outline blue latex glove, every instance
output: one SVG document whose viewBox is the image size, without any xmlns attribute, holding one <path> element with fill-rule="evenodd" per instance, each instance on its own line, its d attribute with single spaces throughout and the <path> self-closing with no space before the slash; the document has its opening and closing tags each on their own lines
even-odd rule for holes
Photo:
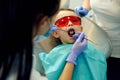
<svg viewBox="0 0 120 80">
<path fill-rule="evenodd" d="M 73 35 L 73 37 L 76 41 L 77 40 L 79 36 L 81 33 L 81 32 L 78 33 Z M 84 39 L 84 38 L 83 37 L 83 39 Z"/>
<path fill-rule="evenodd" d="M 78 33 L 73 35 L 73 37 L 76 41 L 77 40 L 79 36 L 81 33 L 82 32 L 78 32 Z M 84 36 L 82 40 L 85 39 L 87 39 L 86 35 L 85 38 Z"/>
<path fill-rule="evenodd" d="M 74 10 L 78 16 L 83 17 L 87 15 L 89 11 L 88 10 L 88 9 L 81 7 L 83 6 L 78 6 L 77 8 L 76 6 Z"/>
<path fill-rule="evenodd" d="M 50 29 L 50 31 L 54 32 L 59 29 L 57 27 L 57 26 L 53 24 Z"/>
<path fill-rule="evenodd" d="M 75 65 L 77 65 L 76 61 L 78 56 L 83 52 L 81 51 L 84 51 L 87 47 L 87 40 L 85 38 L 85 34 L 82 32 L 81 32 L 78 38 L 73 45 L 73 46 L 68 57 L 67 57 L 66 61 L 73 63 Z"/>
</svg>

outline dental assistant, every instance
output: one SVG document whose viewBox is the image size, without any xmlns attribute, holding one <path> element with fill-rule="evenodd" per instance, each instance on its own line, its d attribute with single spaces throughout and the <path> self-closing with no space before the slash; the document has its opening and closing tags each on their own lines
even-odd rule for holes
<svg viewBox="0 0 120 80">
<path fill-rule="evenodd" d="M 41 0 L 29 0 L 31 1 L 25 0 L 9 0 L 3 1 L 5 0 L 0 0 L 0 80 L 36 80 L 40 79 L 41 80 L 41 76 L 39 74 L 35 69 L 34 71 L 33 65 L 34 57 L 32 53 L 33 53 L 33 43 L 32 39 L 38 34 L 44 34 L 50 28 L 48 24 L 46 24 L 48 21 L 48 19 L 54 16 L 59 8 L 60 4 L 60 0 L 43 0 L 41 3 Z"/>
<path fill-rule="evenodd" d="M 84 0 L 82 6 L 75 7 L 75 10 L 77 14 L 83 17 L 87 15 L 90 9 L 92 9 L 94 13 L 95 21 L 102 29 L 106 31 L 106 32 L 110 38 L 112 42 L 112 46 L 113 48 L 110 56 L 107 60 L 107 76 L 108 80 L 117 80 L 119 79 L 120 69 L 120 64 L 119 66 L 120 62 L 120 0 Z"/>
</svg>

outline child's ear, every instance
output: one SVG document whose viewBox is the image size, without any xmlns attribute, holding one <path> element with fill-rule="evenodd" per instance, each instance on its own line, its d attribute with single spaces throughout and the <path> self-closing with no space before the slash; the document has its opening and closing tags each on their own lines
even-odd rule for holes
<svg viewBox="0 0 120 80">
<path fill-rule="evenodd" d="M 56 32 L 52 32 L 52 36 L 56 37 L 54 38 L 59 38 L 59 34 L 55 31 Z"/>
</svg>

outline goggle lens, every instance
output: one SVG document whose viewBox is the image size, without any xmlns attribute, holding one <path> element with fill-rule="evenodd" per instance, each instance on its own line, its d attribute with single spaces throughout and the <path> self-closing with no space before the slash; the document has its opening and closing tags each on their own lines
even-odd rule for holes
<svg viewBox="0 0 120 80">
<path fill-rule="evenodd" d="M 66 16 L 64 17 L 63 17 L 59 19 L 55 22 L 55 26 L 56 25 L 60 28 L 67 26 L 69 21 L 71 21 L 73 25 L 81 25 L 81 19 L 79 17 L 75 16 Z"/>
</svg>

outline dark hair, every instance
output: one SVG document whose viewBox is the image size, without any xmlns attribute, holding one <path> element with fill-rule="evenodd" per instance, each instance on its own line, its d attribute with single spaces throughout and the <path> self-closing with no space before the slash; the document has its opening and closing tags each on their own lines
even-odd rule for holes
<svg viewBox="0 0 120 80">
<path fill-rule="evenodd" d="M 13 65 L 14 61 L 16 61 L 16 57 L 18 61 L 18 75 L 17 79 L 20 80 L 29 80 L 32 66 L 32 33 L 33 25 L 36 24 L 37 21 L 39 21 L 45 16 L 51 17 L 52 16 L 56 13 L 59 7 L 60 1 L 61 0 L 41 0 L 10 0 L 6 1 L 4 0 L 0 0 L 0 80 L 4 80 L 7 78 L 10 71 Z"/>
</svg>

